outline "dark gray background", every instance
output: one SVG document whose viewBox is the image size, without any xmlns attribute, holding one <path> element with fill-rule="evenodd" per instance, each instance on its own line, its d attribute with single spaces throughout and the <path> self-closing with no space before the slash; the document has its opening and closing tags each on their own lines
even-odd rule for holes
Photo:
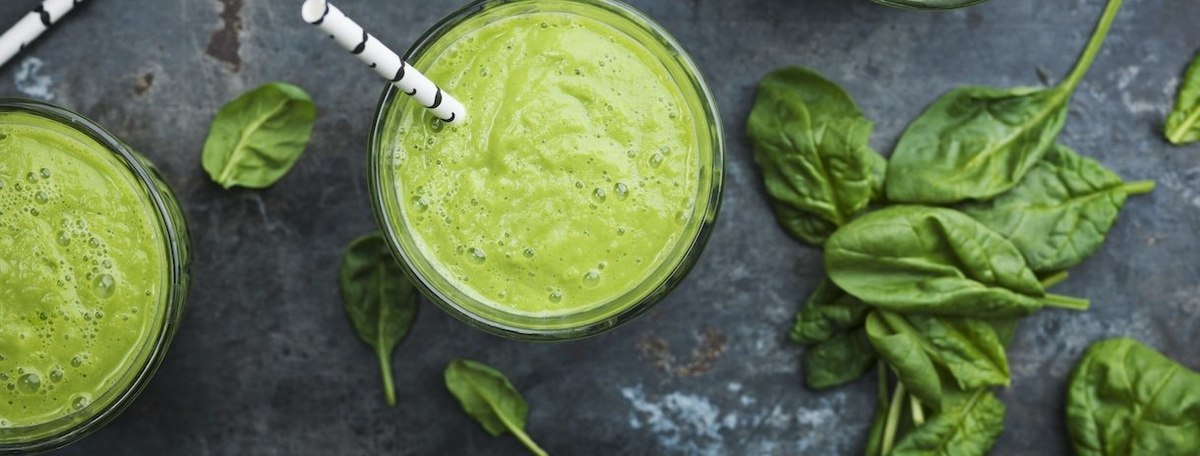
<svg viewBox="0 0 1200 456">
<path fill-rule="evenodd" d="M 355 338 L 343 314 L 334 282 L 342 247 L 375 227 L 364 180 L 366 139 L 382 82 L 298 19 L 300 0 L 92 0 L 0 71 L 0 95 L 42 97 L 93 118 L 156 162 L 185 205 L 194 237 L 194 283 L 183 326 L 156 378 L 123 416 L 65 453 L 81 454 L 522 454 L 512 437 L 492 438 L 460 411 L 443 387 L 442 369 L 454 356 L 480 359 L 508 373 L 531 403 L 528 432 L 553 454 L 849 454 L 859 452 L 873 408 L 872 379 L 830 392 L 802 388 L 798 348 L 784 339 L 792 314 L 822 273 L 820 253 L 785 236 L 771 217 L 742 127 L 759 78 L 774 67 L 808 65 L 844 85 L 878 126 L 872 144 L 888 152 L 899 132 L 934 96 L 966 82 L 1007 86 L 1052 82 L 1068 71 L 1104 5 L 1100 0 L 999 0 L 968 10 L 924 14 L 887 9 L 862 0 L 633 0 L 635 5 L 663 23 L 691 52 L 717 96 L 729 145 L 724 205 L 712 240 L 698 266 L 673 295 L 644 317 L 600 338 L 550 345 L 507 341 L 473 330 L 428 304 L 395 358 L 399 406 L 385 406 L 372 352 Z M 1200 10 L 1185 0 L 1127 0 L 1102 53 L 1073 102 L 1063 141 L 1131 179 L 1158 179 L 1158 191 L 1131 201 L 1104 247 L 1055 291 L 1092 298 L 1093 309 L 1085 313 L 1047 310 L 1027 320 L 1010 352 L 1014 383 L 1002 396 L 1010 410 L 996 455 L 1068 454 L 1062 409 L 1066 376 L 1089 342 L 1112 335 L 1134 335 L 1191 367 L 1200 367 L 1200 288 L 1195 236 L 1200 223 L 1200 146 L 1170 148 L 1158 133 L 1184 66 L 1200 45 Z M 294 170 L 272 189 L 223 191 L 200 170 L 200 151 L 214 111 L 240 93 L 272 79 L 294 82 L 310 91 L 321 111 L 311 145 Z M 338 4 L 386 42 L 401 49 L 462 1 L 341 0 Z M 0 22 L 11 23 L 37 1 L 0 2 Z"/>
</svg>

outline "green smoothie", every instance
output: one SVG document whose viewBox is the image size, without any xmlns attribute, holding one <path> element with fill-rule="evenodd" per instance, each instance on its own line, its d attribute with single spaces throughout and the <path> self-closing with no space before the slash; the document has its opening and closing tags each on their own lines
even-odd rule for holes
<svg viewBox="0 0 1200 456">
<path fill-rule="evenodd" d="M 697 236 L 712 193 L 713 156 L 712 129 L 695 87 L 684 78 L 672 50 L 639 27 L 599 7 L 579 2 L 539 2 L 540 10 L 525 4 L 498 7 L 460 26 L 414 63 L 433 80 L 446 87 L 468 107 L 466 124 L 450 127 L 433 121 L 417 103 L 404 103 L 388 127 L 392 184 L 400 204 L 402 225 L 419 251 L 446 283 L 485 306 L 506 314 L 548 318 L 584 313 L 617 302 L 603 314 L 616 313 L 637 302 L 674 269 Z"/>
<path fill-rule="evenodd" d="M 0 444 L 27 441 L 57 434 L 76 423 L 74 415 L 92 414 L 129 386 L 149 355 L 148 347 L 162 329 L 161 303 L 167 274 L 167 253 L 157 214 L 146 191 L 128 168 L 110 151 L 81 132 L 48 119 L 20 111 L 0 112 L 0 392 Z"/>
</svg>

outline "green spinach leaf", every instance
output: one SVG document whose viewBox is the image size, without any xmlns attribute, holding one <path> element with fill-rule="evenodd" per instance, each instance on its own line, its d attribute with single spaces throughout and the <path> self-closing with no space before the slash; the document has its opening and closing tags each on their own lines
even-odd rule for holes
<svg viewBox="0 0 1200 456">
<path fill-rule="evenodd" d="M 1009 386 L 1010 372 L 1004 345 L 990 321 L 970 318 L 917 315 L 906 316 L 880 310 L 869 321 L 867 328 L 868 336 L 879 356 L 896 370 L 900 381 L 905 384 L 913 395 L 936 410 L 941 410 L 941 381 L 939 372 L 947 372 L 961 390 L 972 390 L 989 386 Z"/>
<path fill-rule="evenodd" d="M 1014 245 L 970 217 L 950 209 L 915 206 L 893 206 L 864 215 L 838 230 L 825 245 L 826 271 L 832 281 L 846 292 L 879 309 L 906 314 L 924 314 L 992 318 L 1027 315 L 1047 305 L 1075 309 L 1086 309 L 1087 301 L 1047 294 Z"/>
<path fill-rule="evenodd" d="M 836 333 L 829 339 L 806 348 L 802 358 L 802 365 L 807 386 L 813 389 L 824 389 L 842 385 L 855 380 L 868 372 L 875 362 L 876 356 L 863 328 L 858 328 L 853 330 Z"/>
<path fill-rule="evenodd" d="M 202 165 L 213 181 L 227 188 L 238 186 L 253 188 L 265 188 L 271 186 L 289 171 L 305 149 L 313 129 L 316 111 L 310 96 L 299 87 L 281 82 L 269 83 L 242 95 L 220 109 L 212 124 L 203 150 Z"/>
<path fill-rule="evenodd" d="M 958 394 L 955 400 L 947 400 L 946 409 L 910 432 L 897 442 L 896 446 L 889 456 L 984 456 L 988 453 L 1003 430 L 1005 407 L 988 389 L 978 389 L 966 394 Z"/>
<path fill-rule="evenodd" d="M 942 384 L 931 353 L 918 337 L 913 337 L 893 328 L 889 317 L 895 315 L 884 312 L 874 312 L 867 318 L 866 329 L 869 340 L 881 359 L 893 369 L 900 384 L 904 385 L 908 393 L 936 409 L 940 409 L 942 393 Z"/>
<path fill-rule="evenodd" d="M 934 204 L 947 204 L 967 200 L 984 200 L 1004 192 L 1016 185 L 1054 143 L 1065 122 L 1069 100 L 1099 51 L 1123 0 L 1110 0 L 1091 39 L 1071 73 L 1056 87 L 1043 89 L 1031 88 L 1006 89 L 972 86 L 952 90 L 930 105 L 903 133 L 890 160 L 886 185 L 888 199 L 895 202 Z"/>
<path fill-rule="evenodd" d="M 869 306 L 843 291 L 826 278 L 822 280 L 808 298 L 796 316 L 794 325 L 789 334 L 792 341 L 804 345 L 811 345 L 827 341 L 838 333 L 862 327 L 870 310 Z"/>
<path fill-rule="evenodd" d="M 524 432 L 528 411 L 528 405 L 512 383 L 500 372 L 481 363 L 469 360 L 456 359 L 449 364 L 445 372 L 445 381 L 448 389 L 460 403 L 466 413 L 478 421 L 490 435 L 497 436 L 510 432 L 534 454 L 543 456 L 547 454 Z"/>
<path fill-rule="evenodd" d="M 1014 188 L 990 201 L 965 203 L 959 209 L 1008 239 L 1021 251 L 1031 269 L 1037 272 L 1046 272 L 1064 270 L 1080 263 L 1099 248 L 1113 225 L 1128 195 L 1148 192 L 1155 186 L 1152 181 L 1125 183 L 1115 174 L 1093 160 L 1079 155 L 1063 145 L 1054 145 L 1046 154 L 1042 161 Z"/>
<path fill-rule="evenodd" d="M 1179 456 L 1200 454 L 1200 373 L 1191 371 L 1141 343 L 1129 338 L 1116 338 L 1095 343 L 1087 350 L 1070 379 L 1066 409 L 1067 421 L 1075 453 L 1080 456 L 1113 456 L 1136 455 Z"/>
<path fill-rule="evenodd" d="M 393 257 L 381 234 L 376 233 L 354 240 L 344 253 L 339 276 L 339 285 L 347 316 L 362 341 L 374 348 L 380 365 L 388 405 L 395 405 L 396 399 L 390 358 L 395 348 L 408 333 L 417 315 L 419 304 L 418 292 L 405 276 Z"/>
<path fill-rule="evenodd" d="M 748 134 L 754 144 L 755 158 L 763 173 L 766 189 L 778 221 L 790 234 L 807 243 L 819 245 L 837 228 L 865 209 L 872 197 L 873 175 L 880 166 L 880 157 L 867 145 L 874 124 L 865 118 L 850 96 L 838 86 L 809 69 L 790 67 L 768 74 L 760 83 L 758 94 L 747 123 Z"/>
<path fill-rule="evenodd" d="M 1181 83 L 1176 102 L 1172 111 L 1167 119 L 1165 131 L 1166 138 L 1173 144 L 1180 145 L 1200 140 L 1200 56 L 1197 56 L 1190 64 Z"/>
</svg>

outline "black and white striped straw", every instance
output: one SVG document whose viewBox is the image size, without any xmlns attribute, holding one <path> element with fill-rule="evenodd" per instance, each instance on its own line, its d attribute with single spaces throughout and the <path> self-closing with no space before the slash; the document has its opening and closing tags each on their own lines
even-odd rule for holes
<svg viewBox="0 0 1200 456">
<path fill-rule="evenodd" d="M 450 124 L 458 124 L 466 119 L 466 108 L 456 99 L 447 93 L 410 65 L 394 52 L 343 13 L 340 9 L 324 0 L 307 0 L 302 7 L 302 19 L 316 26 L 373 70 L 400 90 L 431 111 L 438 118 Z"/>
<path fill-rule="evenodd" d="M 44 0 L 41 5 L 25 16 L 0 37 L 0 66 L 6 63 L 13 57 L 73 9 L 75 5 L 83 2 L 85 0 Z"/>
</svg>

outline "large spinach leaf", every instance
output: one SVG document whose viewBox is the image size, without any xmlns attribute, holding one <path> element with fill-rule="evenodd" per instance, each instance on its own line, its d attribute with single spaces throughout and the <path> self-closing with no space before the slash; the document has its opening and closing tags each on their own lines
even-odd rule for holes
<svg viewBox="0 0 1200 456">
<path fill-rule="evenodd" d="M 965 203 L 959 209 L 1008 239 L 1021 251 L 1031 269 L 1037 272 L 1064 270 L 1080 263 L 1099 248 L 1113 225 L 1128 195 L 1147 192 L 1155 186 L 1152 181 L 1125 183 L 1115 174 L 1093 160 L 1079 155 L 1063 145 L 1054 145 L 1046 154 L 1041 162 L 1014 188 L 990 201 Z"/>
<path fill-rule="evenodd" d="M 1141 343 L 1129 338 L 1117 338 L 1096 343 L 1089 348 L 1077 366 L 1070 380 L 1066 410 L 1068 426 L 1076 454 L 1080 456 L 1113 456 L 1136 455 L 1179 456 L 1200 454 L 1200 373 L 1191 371 Z"/>
<path fill-rule="evenodd" d="M 212 180 L 226 188 L 237 186 L 263 188 L 271 186 L 290 170 L 305 149 L 313 129 L 316 111 L 310 96 L 299 87 L 281 82 L 272 82 L 246 93 L 221 108 L 213 121 L 203 149 L 202 165 Z"/>
<path fill-rule="evenodd" d="M 1015 246 L 1007 240 L 966 215 L 950 209 L 915 206 L 892 206 L 863 216 L 840 229 L 827 241 L 825 260 L 827 274 L 836 285 L 850 294 L 877 308 L 905 314 L 924 314 L 992 318 L 1026 315 L 1047 305 L 1075 309 L 1086 309 L 1087 301 L 1047 294 Z"/>
<path fill-rule="evenodd" d="M 1010 381 L 1010 372 L 1004 345 L 990 321 L 970 318 L 917 315 L 904 316 L 883 310 L 872 314 L 867 327 L 868 337 L 880 357 L 895 369 L 900 382 L 904 383 L 911 393 L 935 410 L 941 410 L 942 393 L 940 372 L 946 372 L 960 390 L 972 390 L 989 386 L 1007 386 Z"/>
<path fill-rule="evenodd" d="M 444 375 L 446 386 L 460 403 L 466 413 L 478 421 L 490 435 L 497 436 L 510 432 L 534 454 L 543 456 L 547 454 L 524 432 L 528 411 L 528 405 L 516 388 L 504 375 L 495 369 L 475 361 L 456 359 L 449 364 Z"/>
<path fill-rule="evenodd" d="M 1123 1 L 1110 0 L 1087 46 L 1070 74 L 1057 86 L 1045 89 L 1029 88 L 1004 89 L 972 86 L 952 90 L 930 105 L 903 133 L 890 160 L 886 185 L 888 199 L 895 202 L 935 204 L 947 204 L 965 200 L 983 200 L 999 194 L 1016 185 L 1054 143 L 1065 122 L 1068 102 L 1102 46 L 1105 37 Z"/>
<path fill-rule="evenodd" d="M 1178 96 L 1173 109 L 1167 119 L 1165 131 L 1166 138 L 1173 144 L 1180 145 L 1191 142 L 1200 141 L 1200 56 L 1197 56 L 1190 64 L 1180 85 Z"/>
<path fill-rule="evenodd" d="M 339 277 L 339 285 L 347 316 L 362 341 L 373 347 L 380 365 L 388 405 L 395 405 L 396 401 L 391 362 L 391 355 L 397 345 L 408 333 L 417 315 L 419 304 L 418 292 L 405 276 L 393 257 L 381 234 L 377 232 L 357 239 L 350 244 L 343 257 Z"/>
<path fill-rule="evenodd" d="M 1003 430 L 1005 407 L 988 389 L 979 389 L 966 393 L 957 393 L 953 399 L 948 399 L 946 409 L 901 438 L 889 456 L 984 456 L 988 453 Z"/>
<path fill-rule="evenodd" d="M 760 84 L 756 100 L 747 123 L 748 134 L 754 144 L 755 159 L 762 171 L 767 192 L 779 223 L 792 235 L 807 243 L 819 246 L 835 230 L 864 209 L 872 198 L 873 174 L 882 168 L 881 157 L 867 145 L 874 124 L 865 118 L 850 96 L 838 86 L 808 69 L 792 67 L 769 73 Z"/>
</svg>

